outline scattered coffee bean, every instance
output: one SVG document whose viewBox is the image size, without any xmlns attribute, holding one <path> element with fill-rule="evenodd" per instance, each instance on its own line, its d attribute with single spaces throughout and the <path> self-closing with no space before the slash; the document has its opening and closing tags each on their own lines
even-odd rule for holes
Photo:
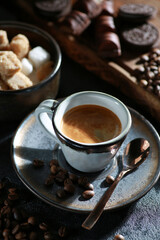
<svg viewBox="0 0 160 240">
<path fill-rule="evenodd" d="M 82 194 L 82 195 L 84 198 L 85 199 L 89 199 L 93 197 L 95 193 L 94 192 L 93 190 L 85 190 Z"/>
<path fill-rule="evenodd" d="M 37 221 L 38 222 L 36 218 L 37 217 L 32 216 L 28 218 L 28 223 L 32 225 L 37 225 Z"/>
<path fill-rule="evenodd" d="M 113 240 L 124 240 L 125 239 L 121 234 L 117 234 L 117 236 L 116 234 Z"/>
<path fill-rule="evenodd" d="M 60 228 L 58 230 L 58 235 L 63 238 L 64 237 L 66 237 L 68 232 L 66 226 L 60 226 Z"/>
<path fill-rule="evenodd" d="M 52 234 L 49 232 L 45 232 L 44 235 L 44 239 L 47 240 L 53 240 L 54 239 Z"/>
<path fill-rule="evenodd" d="M 37 232 L 31 231 L 33 232 L 30 232 L 29 236 L 29 240 L 38 240 L 39 239 L 38 236 Z"/>
<path fill-rule="evenodd" d="M 57 159 L 52 159 L 50 162 L 50 168 L 52 165 L 59 166 L 58 161 Z"/>
<path fill-rule="evenodd" d="M 33 166 L 36 168 L 40 168 L 44 166 L 44 161 L 38 159 L 34 159 L 33 162 Z"/>
<path fill-rule="evenodd" d="M 65 183 L 64 188 L 65 191 L 71 194 L 73 194 L 75 191 L 75 187 L 73 183 Z"/>
<path fill-rule="evenodd" d="M 52 165 L 50 168 L 51 173 L 54 175 L 58 172 L 57 166 L 56 165 Z"/>
<path fill-rule="evenodd" d="M 44 223 L 40 223 L 39 225 L 39 228 L 43 231 L 47 231 L 48 229 L 48 228 L 47 224 L 43 222 Z"/>
<path fill-rule="evenodd" d="M 106 181 L 108 184 L 112 184 L 115 180 L 113 176 L 109 175 L 106 177 Z"/>
<path fill-rule="evenodd" d="M 82 187 L 85 187 L 88 182 L 89 182 L 87 177 L 85 176 L 80 176 L 78 179 L 78 185 Z"/>
<path fill-rule="evenodd" d="M 64 189 L 58 189 L 56 193 L 57 196 L 62 199 L 66 197 L 66 193 Z"/>
<path fill-rule="evenodd" d="M 86 183 L 85 187 L 84 185 L 85 189 L 90 190 L 94 190 L 94 188 L 93 183 L 92 185 L 90 182 Z"/>
<path fill-rule="evenodd" d="M 74 173 L 69 173 L 69 179 L 73 180 L 71 181 L 75 183 L 76 183 L 78 179 L 77 175 L 73 174 Z"/>
<path fill-rule="evenodd" d="M 45 185 L 48 186 L 53 185 L 55 177 L 53 174 L 50 174 L 45 181 Z"/>
</svg>

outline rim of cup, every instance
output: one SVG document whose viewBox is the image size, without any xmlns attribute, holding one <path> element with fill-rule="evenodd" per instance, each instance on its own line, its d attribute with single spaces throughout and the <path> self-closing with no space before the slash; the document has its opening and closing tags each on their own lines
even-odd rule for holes
<svg viewBox="0 0 160 240">
<path fill-rule="evenodd" d="M 79 92 L 72 94 L 64 99 L 63 101 L 59 103 L 54 111 L 52 120 L 53 126 L 56 132 L 60 135 L 62 139 L 72 142 L 75 146 L 75 144 L 81 146 L 99 146 L 107 144 L 108 145 L 115 143 L 125 137 L 126 135 L 129 131 L 131 127 L 132 121 L 131 115 L 128 108 L 127 107 L 122 101 L 115 97 L 109 94 L 101 92 L 95 91 L 82 91 L 80 92 Z M 82 143 L 72 139 L 67 136 L 61 131 L 60 127 L 60 123 L 65 112 L 67 112 L 67 110 L 63 113 L 61 118 L 59 118 L 59 114 L 62 106 L 66 103 L 71 101 L 71 99 L 76 97 L 80 95 L 86 95 L 90 94 L 94 95 L 97 94 L 101 96 L 106 97 L 109 99 L 114 100 L 112 101 L 117 103 L 126 114 L 127 120 L 126 118 L 126 123 L 121 132 L 119 135 L 109 140 L 101 142 L 95 143 Z M 117 113 L 114 112 L 113 109 L 113 108 L 106 107 L 107 108 L 116 114 L 117 118 L 118 117 L 121 123 L 122 124 L 123 124 Z M 78 104 L 74 106 L 84 105 L 86 104 Z M 98 105 L 101 106 L 103 105 L 97 104 L 94 103 L 94 105 Z M 71 106 L 68 110 L 72 108 Z M 105 107 L 105 105 L 102 106 L 104 106 Z"/>
</svg>

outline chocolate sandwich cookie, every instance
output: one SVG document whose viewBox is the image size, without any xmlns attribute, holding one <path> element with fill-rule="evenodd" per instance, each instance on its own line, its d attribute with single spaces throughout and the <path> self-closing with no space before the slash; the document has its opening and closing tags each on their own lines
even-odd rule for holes
<svg viewBox="0 0 160 240">
<path fill-rule="evenodd" d="M 79 2 L 78 0 L 74 6 L 74 9 L 78 10 L 87 14 L 89 18 L 92 18 L 90 19 L 97 17 L 102 12 L 103 8 L 103 0 L 79 0 Z"/>
<path fill-rule="evenodd" d="M 84 13 L 76 10 L 72 10 L 70 14 L 66 16 L 66 17 L 62 23 L 61 21 L 60 28 L 63 32 L 64 32 L 78 36 L 78 35 L 82 34 L 89 25 L 90 25 L 91 21 L 87 15 L 87 14 Z"/>
<path fill-rule="evenodd" d="M 137 49 L 138 50 L 142 50 L 150 48 L 158 39 L 159 35 L 159 33 L 157 29 L 154 25 L 148 23 L 144 23 L 144 24 L 139 25 L 132 28 L 129 28 L 122 31 L 121 35 L 124 42 L 128 44 L 128 46 L 131 46 Z"/>
<path fill-rule="evenodd" d="M 120 19 L 122 19 L 133 22 L 141 22 L 141 23 L 148 20 L 148 19 L 152 17 L 156 14 L 156 10 L 153 6 L 145 4 L 124 4 L 119 8 L 118 17 L 120 17 Z"/>
<path fill-rule="evenodd" d="M 66 16 L 71 11 L 72 3 L 71 5 L 71 0 L 37 0 L 34 2 L 34 6 L 37 11 L 40 15 L 42 15 L 46 17 L 53 18 L 58 18 Z"/>
</svg>

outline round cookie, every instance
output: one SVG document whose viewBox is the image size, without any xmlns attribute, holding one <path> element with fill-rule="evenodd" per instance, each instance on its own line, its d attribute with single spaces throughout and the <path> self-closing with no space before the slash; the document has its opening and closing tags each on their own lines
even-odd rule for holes
<svg viewBox="0 0 160 240">
<path fill-rule="evenodd" d="M 133 22 L 142 22 L 147 21 L 149 18 L 153 17 L 156 13 L 156 11 L 155 7 L 152 6 L 147 4 L 136 4 L 130 3 L 132 4 L 126 4 L 122 5 L 119 9 L 118 16 L 122 19 L 127 20 Z"/>
<path fill-rule="evenodd" d="M 134 47 L 134 50 L 136 47 L 139 51 L 140 49 L 142 50 L 150 48 L 158 39 L 159 35 L 159 33 L 157 29 L 154 25 L 147 23 L 143 23 L 145 24 L 138 25 L 134 27 L 125 29 L 121 32 L 121 36 L 125 43 L 126 43 L 130 46 Z"/>
<path fill-rule="evenodd" d="M 38 13 L 46 17 L 48 17 L 59 18 L 67 15 L 71 10 L 71 0 L 37 0 L 34 2 L 34 6 Z"/>
</svg>

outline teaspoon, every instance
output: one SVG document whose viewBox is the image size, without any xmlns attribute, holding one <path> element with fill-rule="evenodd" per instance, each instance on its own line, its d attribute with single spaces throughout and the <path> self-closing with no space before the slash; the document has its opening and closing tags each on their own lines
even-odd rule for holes
<svg viewBox="0 0 160 240">
<path fill-rule="evenodd" d="M 89 230 L 93 227 L 100 217 L 108 201 L 117 185 L 122 178 L 125 174 L 130 172 L 137 168 L 147 157 L 149 153 L 150 148 L 150 144 L 149 143 L 146 139 L 141 138 L 137 138 L 128 143 L 124 151 L 122 158 L 123 169 L 122 170 L 116 178 L 112 185 L 109 187 L 97 203 L 92 211 L 83 223 L 82 227 Z"/>
</svg>

